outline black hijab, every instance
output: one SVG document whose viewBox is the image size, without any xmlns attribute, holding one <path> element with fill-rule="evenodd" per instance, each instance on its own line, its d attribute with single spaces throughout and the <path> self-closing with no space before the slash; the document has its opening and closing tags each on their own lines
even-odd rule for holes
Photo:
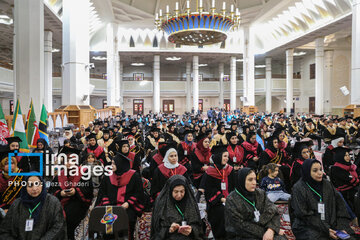
<svg viewBox="0 0 360 240">
<path fill-rule="evenodd" d="M 187 197 L 186 190 L 184 197 L 179 201 L 173 198 L 172 193 L 174 188 L 178 186 L 184 186 L 185 189 L 186 185 L 186 181 L 184 179 L 180 178 L 176 179 L 173 179 L 175 180 L 170 183 L 170 190 L 169 192 L 170 196 L 170 200 L 179 207 L 182 212 L 184 212 L 186 207 L 186 201 Z"/>
<path fill-rule="evenodd" d="M 278 149 L 275 148 L 273 142 L 276 140 L 278 140 L 278 144 L 280 142 L 278 138 L 279 137 L 274 136 L 270 137 L 267 141 L 267 143 L 266 148 L 269 149 L 274 153 L 276 153 Z"/>
<path fill-rule="evenodd" d="M 251 144 L 254 144 L 252 143 L 251 143 L 250 138 L 251 140 L 252 136 L 256 135 L 256 133 L 251 131 L 250 131 L 248 135 L 247 136 L 246 141 Z"/>
<path fill-rule="evenodd" d="M 318 163 L 321 165 L 321 164 L 318 160 L 314 159 L 309 159 L 305 160 L 302 166 L 302 180 L 307 183 L 315 190 L 321 195 L 322 195 L 322 182 L 323 181 L 319 182 L 315 180 L 311 177 L 311 168 L 313 164 Z"/>
<path fill-rule="evenodd" d="M 245 168 L 240 169 L 237 174 L 236 189 L 239 192 L 246 198 L 250 201 L 254 202 L 255 200 L 255 192 L 249 192 L 246 188 L 245 186 L 246 182 L 246 178 L 251 172 L 255 172 L 250 168 L 245 167 Z"/>
<path fill-rule="evenodd" d="M 130 170 L 130 162 L 131 160 L 126 157 L 122 154 L 119 154 L 119 153 L 115 155 L 114 160 L 116 167 L 116 169 L 115 174 L 119 176 L 120 176 L 126 172 Z"/>
<path fill-rule="evenodd" d="M 350 162 L 352 161 L 346 162 L 344 159 L 346 153 L 351 151 L 350 150 L 350 149 L 342 147 L 338 147 L 336 148 L 335 149 L 335 161 L 339 163 L 344 165 L 349 166 L 353 163 Z"/>
<path fill-rule="evenodd" d="M 232 131 L 227 133 L 226 132 L 226 136 L 228 143 L 232 148 L 233 150 L 236 146 L 236 144 L 232 144 L 230 140 L 233 136 L 236 136 L 236 132 Z"/>
<path fill-rule="evenodd" d="M 34 209 L 40 202 L 40 205 L 36 208 L 32 214 L 32 218 L 34 219 L 34 223 L 36 223 L 39 219 L 42 207 L 45 201 L 45 200 L 47 193 L 46 189 L 46 185 L 42 177 L 41 176 L 37 176 L 42 183 L 42 190 L 40 194 L 36 197 L 35 198 L 29 195 L 27 191 L 27 188 L 25 187 L 22 188 L 20 196 L 22 204 L 28 209 Z M 27 176 L 23 181 L 27 182 L 31 176 Z M 36 172 L 30 172 L 33 173 L 38 173 Z"/>
</svg>

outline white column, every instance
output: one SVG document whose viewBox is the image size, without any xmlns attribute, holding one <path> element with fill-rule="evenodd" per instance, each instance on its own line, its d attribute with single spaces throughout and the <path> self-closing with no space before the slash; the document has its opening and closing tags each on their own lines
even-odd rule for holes
<svg viewBox="0 0 360 240">
<path fill-rule="evenodd" d="M 154 58 L 153 80 L 153 109 L 154 113 L 159 113 L 160 111 L 160 55 L 155 55 Z"/>
<path fill-rule="evenodd" d="M 198 112 L 199 104 L 199 57 L 197 56 L 193 56 L 193 107 L 196 113 Z"/>
<path fill-rule="evenodd" d="M 187 62 L 186 65 L 186 110 L 187 112 L 191 112 L 191 105 L 192 107 L 191 100 L 191 62 Z"/>
<path fill-rule="evenodd" d="M 333 72 L 333 57 L 334 51 L 325 51 L 324 54 L 324 63 L 325 61 L 324 68 L 324 113 L 329 114 L 333 113 L 332 112 L 331 93 L 332 80 Z"/>
<path fill-rule="evenodd" d="M 321 116 L 324 112 L 324 82 L 323 78 L 324 74 L 324 39 L 325 38 L 321 37 L 316 39 L 315 40 L 315 64 L 316 68 L 315 75 L 316 76 L 315 81 L 315 113 Z"/>
<path fill-rule="evenodd" d="M 108 23 L 107 26 L 107 59 L 106 63 L 107 69 L 107 105 L 110 106 L 115 106 L 117 105 L 116 96 L 116 65 L 115 60 L 117 52 L 116 44 L 117 28 L 117 24 L 113 23 Z"/>
<path fill-rule="evenodd" d="M 272 111 L 272 73 L 271 58 L 267 57 L 266 59 L 265 57 L 266 69 L 266 112 L 271 113 Z"/>
<path fill-rule="evenodd" d="M 224 63 L 220 63 L 219 66 L 219 109 L 224 108 L 224 81 L 223 83 L 224 77 Z"/>
<path fill-rule="evenodd" d="M 20 101 L 24 114 L 28 109 L 32 98 L 36 116 L 40 117 L 41 106 L 44 102 L 44 5 L 42 0 L 22 1 L 24 0 L 14 0 L 15 10 L 15 15 L 14 22 L 16 22 L 15 32 L 16 40 L 15 66 L 16 76 L 16 96 Z"/>
<path fill-rule="evenodd" d="M 232 111 L 236 110 L 236 57 L 232 56 L 231 58 L 230 65 L 230 110 Z"/>
<path fill-rule="evenodd" d="M 120 61 L 119 62 L 119 78 L 120 94 L 120 104 L 122 111 L 124 108 L 124 93 L 123 76 L 123 63 Z M 119 59 L 120 60 L 120 56 Z"/>
<path fill-rule="evenodd" d="M 52 81 L 52 67 L 53 69 L 52 62 L 52 38 L 53 34 L 50 30 L 46 30 L 44 33 L 44 103 L 46 108 L 48 112 L 52 112 L 53 110 L 53 103 L 52 92 L 53 88 Z"/>
<path fill-rule="evenodd" d="M 115 59 L 115 102 L 116 106 L 121 106 L 121 89 L 120 72 L 120 58 L 118 50 L 117 49 L 115 56 L 114 55 Z"/>
<path fill-rule="evenodd" d="M 17 98 L 16 87 L 16 32 L 17 26 L 18 24 L 16 20 L 15 20 L 13 26 L 13 49 L 12 53 L 13 63 L 13 99 L 15 105 L 16 103 Z M 15 7 L 12 7 L 12 13 L 15 19 L 15 8 Z"/>
<path fill-rule="evenodd" d="M 63 14 L 62 18 L 63 26 L 63 53 L 62 57 L 63 61 L 62 88 L 62 105 L 88 105 L 90 101 L 89 90 L 89 0 L 63 0 Z"/>
<path fill-rule="evenodd" d="M 360 90 L 359 92 L 360 86 L 360 53 L 359 55 L 360 49 L 360 0 L 353 0 L 352 13 L 352 58 L 351 85 L 351 104 L 360 104 Z"/>
<path fill-rule="evenodd" d="M 248 103 L 247 101 L 247 106 L 255 106 L 255 57 L 253 53 L 251 51 L 248 58 L 248 93 L 247 97 Z"/>
<path fill-rule="evenodd" d="M 246 98 L 248 97 L 248 59 L 249 61 L 248 56 L 249 36 L 249 27 L 245 27 L 243 30 L 243 37 L 244 41 L 243 50 L 243 97 Z M 247 101 L 244 101 L 244 106 L 247 106 Z"/>
<path fill-rule="evenodd" d="M 292 113 L 291 112 L 291 108 L 293 107 L 293 57 L 294 49 L 290 49 L 286 50 L 286 109 L 288 114 Z"/>
</svg>

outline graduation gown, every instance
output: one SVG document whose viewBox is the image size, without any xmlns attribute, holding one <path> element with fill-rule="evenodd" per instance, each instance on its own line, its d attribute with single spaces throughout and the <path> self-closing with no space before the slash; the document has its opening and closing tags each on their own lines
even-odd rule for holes
<svg viewBox="0 0 360 240">
<path fill-rule="evenodd" d="M 245 163 L 244 165 L 255 170 L 258 169 L 258 161 L 256 161 L 252 160 L 256 157 L 260 157 L 262 150 L 261 145 L 256 142 L 253 144 L 250 143 L 246 141 L 244 142 L 243 142 L 241 146 L 244 148 L 244 153 Z"/>
<path fill-rule="evenodd" d="M 169 169 L 164 166 L 164 164 L 161 164 L 155 169 L 152 180 L 151 185 L 151 193 L 152 201 L 155 201 L 156 198 L 164 186 L 166 182 L 171 176 L 176 175 L 181 175 L 187 178 L 190 184 L 191 180 L 187 170 L 184 166 L 180 164 L 177 168 L 173 169 Z"/>
<path fill-rule="evenodd" d="M 67 233 L 69 239 L 74 239 L 74 232 L 76 228 L 80 223 L 85 216 L 93 198 L 93 185 L 91 180 L 84 180 L 79 169 L 79 176 L 70 177 L 64 176 L 64 172 L 61 172 L 61 175 L 55 176 L 55 177 L 48 191 L 50 193 L 54 195 L 59 199 L 64 210 L 67 226 Z M 71 188 L 75 188 L 75 194 L 70 197 L 62 197 L 60 191 Z"/>
<path fill-rule="evenodd" d="M 324 155 L 323 153 L 322 162 L 324 169 L 324 170 L 328 175 L 329 171 L 329 167 L 335 164 L 335 154 L 334 150 L 335 148 L 331 145 L 329 145 L 326 149 Z"/>
<path fill-rule="evenodd" d="M 191 164 L 193 173 L 194 185 L 198 188 L 200 184 L 201 180 L 202 177 L 205 171 L 204 166 L 208 166 L 210 163 L 211 152 L 210 151 L 205 155 L 197 148 L 194 149 L 196 150 L 192 152 L 190 156 L 190 157 L 192 160 Z"/>
<path fill-rule="evenodd" d="M 196 147 L 196 143 L 193 142 L 191 146 L 189 145 L 184 141 L 182 141 L 178 146 L 178 155 L 179 163 L 186 167 L 188 170 L 189 174 L 192 174 L 191 161 L 192 163 L 191 154 L 195 149 Z"/>
<path fill-rule="evenodd" d="M 217 169 L 213 166 L 209 167 L 203 177 L 201 185 L 204 186 L 205 192 L 205 197 L 207 204 L 207 209 L 208 219 L 211 225 L 212 231 L 215 238 L 224 238 L 226 234 L 225 229 L 224 206 L 221 201 L 221 198 L 226 198 L 229 194 L 234 188 L 234 171 L 232 166 L 226 165 L 225 169 L 220 169 L 220 174 Z M 225 182 L 226 189 L 222 190 L 221 185 Z"/>
<path fill-rule="evenodd" d="M 129 221 L 131 225 L 135 225 L 136 220 L 138 216 L 140 217 L 144 209 L 144 196 L 142 180 L 140 174 L 131 169 L 119 176 L 114 173 L 109 176 L 104 176 L 103 180 L 100 186 L 98 196 L 95 204 L 98 206 L 105 206 L 109 205 L 114 206 L 120 206 L 124 203 L 128 201 L 129 207 L 126 211 L 128 215 Z"/>
<path fill-rule="evenodd" d="M 96 159 L 101 161 L 104 166 L 111 164 L 111 162 L 109 162 L 106 160 L 106 156 L 104 150 L 101 146 L 97 145 L 96 147 L 90 147 L 90 146 L 85 149 L 85 154 L 83 154 L 83 156 L 87 156 L 87 154 L 92 153 L 95 155 Z"/>
<path fill-rule="evenodd" d="M 325 220 L 321 220 L 320 214 L 318 212 L 319 197 L 307 186 L 305 182 L 302 179 L 294 185 L 291 200 L 290 218 L 291 217 L 292 230 L 297 240 L 306 240 L 310 239 L 325 240 L 329 240 L 329 228 L 336 230 L 344 230 L 350 235 L 355 234 L 349 225 L 351 220 L 346 208 L 344 201 L 336 190 L 329 181 L 323 179 L 322 184 L 322 200 L 325 205 Z"/>
<path fill-rule="evenodd" d="M 228 163 L 232 166 L 239 166 L 243 165 L 244 161 L 244 149 L 242 146 L 238 145 L 236 145 L 234 150 L 230 144 L 227 148 L 227 150 L 229 154 L 229 159 Z"/>
<path fill-rule="evenodd" d="M 20 184 L 23 179 L 23 176 L 10 176 L 7 180 L 1 172 L 0 174 L 0 208 L 5 209 L 9 209 L 11 205 L 15 200 L 15 199 L 19 197 L 22 188 L 21 184 Z M 10 186 L 9 184 L 11 180 L 12 184 Z M 18 173 L 22 172 L 18 169 Z"/>
<path fill-rule="evenodd" d="M 302 165 L 304 161 L 305 160 L 301 159 L 297 158 L 292 164 L 290 174 L 290 178 L 291 186 L 293 186 L 301 177 Z"/>
</svg>

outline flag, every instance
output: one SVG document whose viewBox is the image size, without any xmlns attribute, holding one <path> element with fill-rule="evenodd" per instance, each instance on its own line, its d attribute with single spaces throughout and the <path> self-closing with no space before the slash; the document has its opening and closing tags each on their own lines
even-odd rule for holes
<svg viewBox="0 0 360 240">
<path fill-rule="evenodd" d="M 32 148 L 36 148 L 37 142 L 38 139 L 40 138 L 39 133 L 38 125 L 36 121 L 36 118 L 32 100 L 31 101 L 27 118 L 26 126 L 25 130 L 27 139 L 28 146 Z"/>
<path fill-rule="evenodd" d="M 39 133 L 40 137 L 44 139 L 49 143 L 48 135 L 47 131 L 48 123 L 48 114 L 44 104 L 43 103 L 42 107 L 40 119 L 39 128 Z"/>
<path fill-rule="evenodd" d="M 7 125 L 7 124 L 4 113 L 3 112 L 1 104 L 0 105 L 0 144 L 7 144 L 7 142 L 5 138 L 9 137 L 10 135 Z"/>
<path fill-rule="evenodd" d="M 20 145 L 20 151 L 23 152 L 29 152 L 29 149 L 26 137 L 25 129 L 24 125 L 23 118 L 20 106 L 19 100 L 17 100 L 16 106 L 13 118 L 12 125 L 10 133 L 10 136 L 16 136 L 18 137 L 23 141 L 19 143 Z"/>
</svg>

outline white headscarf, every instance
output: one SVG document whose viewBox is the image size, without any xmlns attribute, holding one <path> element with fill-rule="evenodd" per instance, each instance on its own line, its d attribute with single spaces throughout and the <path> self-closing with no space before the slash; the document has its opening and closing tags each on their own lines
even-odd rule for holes
<svg viewBox="0 0 360 240">
<path fill-rule="evenodd" d="M 338 144 L 340 141 L 344 141 L 344 138 L 342 137 L 335 139 L 331 141 L 331 145 L 335 148 L 339 147 L 338 146 Z"/>
<path fill-rule="evenodd" d="M 168 159 L 169 155 L 173 152 L 177 152 L 177 150 L 173 148 L 170 148 L 166 153 L 164 158 L 163 159 L 164 166 L 169 169 L 174 169 L 178 167 L 179 165 L 178 161 L 176 164 L 171 164 Z"/>
</svg>

